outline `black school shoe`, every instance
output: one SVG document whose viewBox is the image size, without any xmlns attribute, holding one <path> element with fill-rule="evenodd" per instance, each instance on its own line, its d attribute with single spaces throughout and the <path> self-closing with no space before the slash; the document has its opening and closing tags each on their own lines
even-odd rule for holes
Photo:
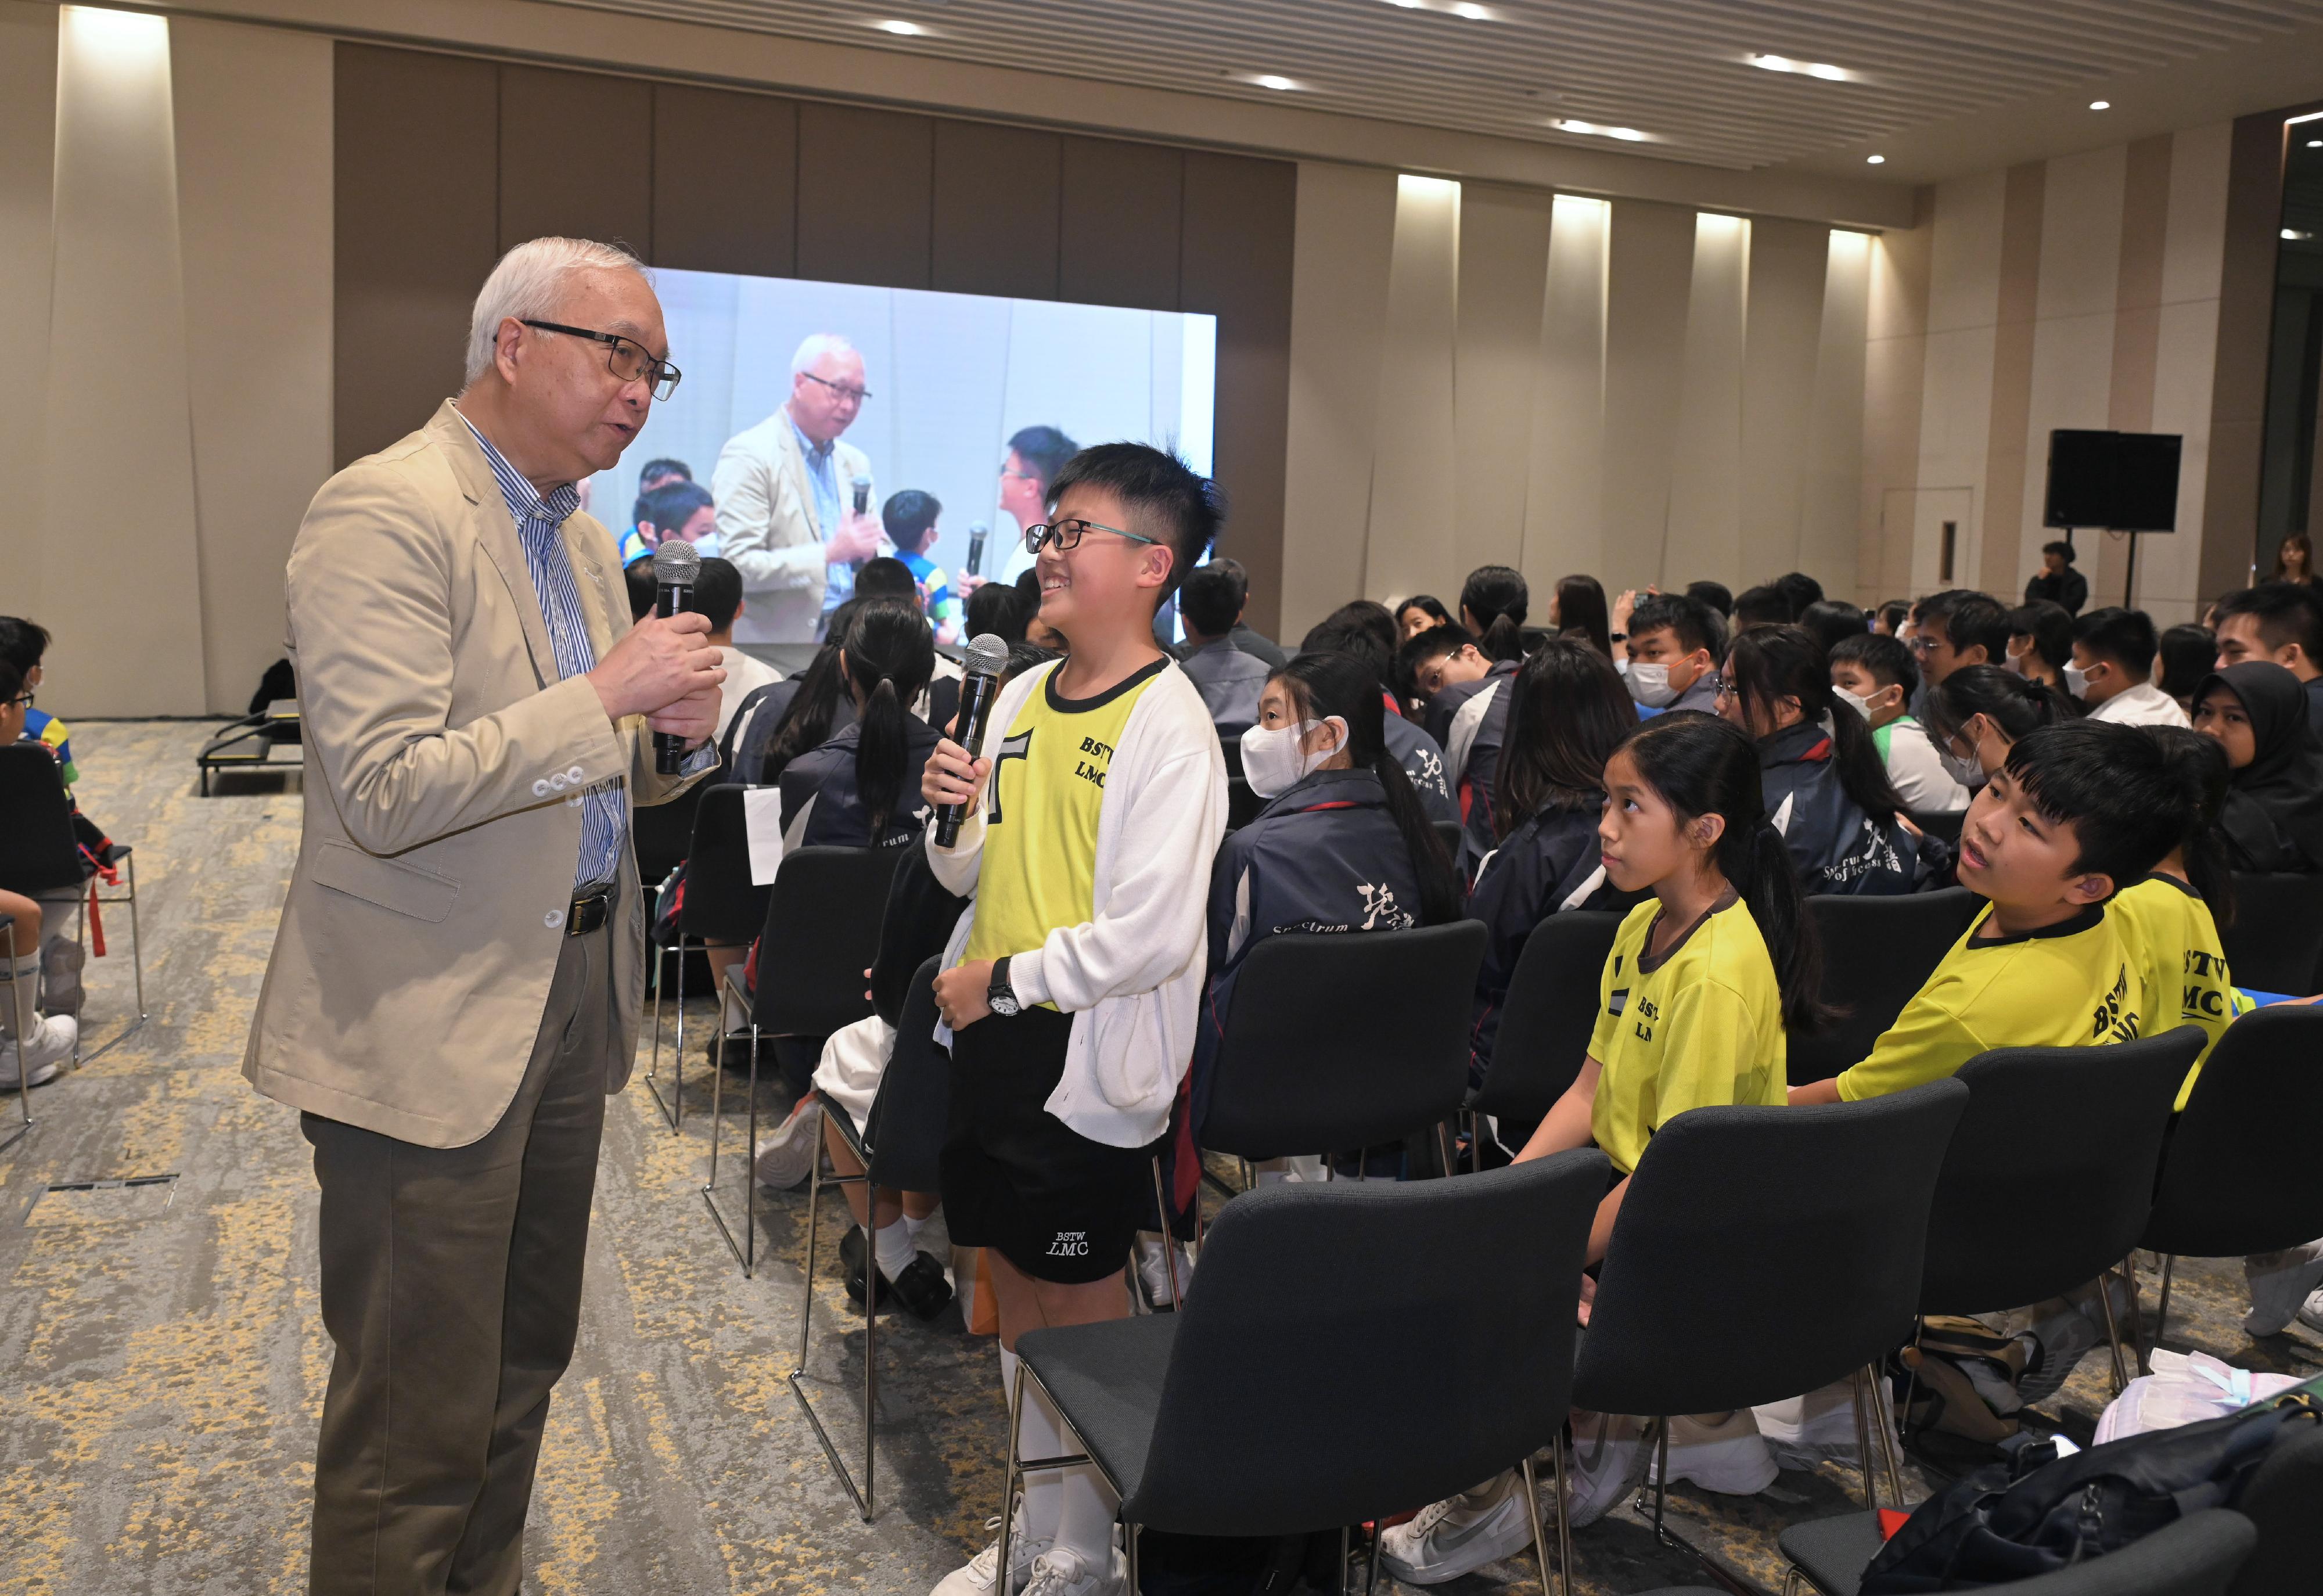
<svg viewBox="0 0 2323 1596">
<path fill-rule="evenodd" d="M 923 1250 L 898 1277 L 891 1280 L 880 1274 L 877 1295 L 879 1307 L 884 1309 L 896 1302 L 923 1321 L 932 1321 L 952 1302 L 953 1290 L 939 1261 Z M 842 1238 L 840 1250 L 846 1270 L 845 1284 L 849 1298 L 858 1305 L 865 1301 L 868 1243 L 860 1225 L 853 1225 Z"/>
</svg>

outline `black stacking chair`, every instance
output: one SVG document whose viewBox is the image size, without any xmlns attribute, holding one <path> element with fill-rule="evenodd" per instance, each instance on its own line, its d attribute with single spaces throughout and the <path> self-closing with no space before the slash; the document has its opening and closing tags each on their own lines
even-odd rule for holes
<svg viewBox="0 0 2323 1596">
<path fill-rule="evenodd" d="M 1538 925 L 1526 941 L 1506 995 L 1491 1061 L 1481 1086 L 1468 1098 L 1471 1146 L 1481 1156 L 1483 1115 L 1501 1121 L 1503 1145 L 1516 1151 L 1578 1075 L 1593 1029 L 1603 968 L 1623 916 L 1614 912 L 1575 910 L 1553 914 Z"/>
<path fill-rule="evenodd" d="M 84 858 L 72 818 L 72 807 L 56 759 L 44 748 L 22 743 L 0 747 L 0 881 L 14 891 L 32 895 L 73 888 L 79 894 L 75 911 L 75 941 L 85 940 L 90 886 L 97 872 Z M 146 1023 L 134 863 L 131 846 L 115 842 L 102 863 L 121 867 L 123 892 L 107 896 L 97 887 L 98 903 L 127 905 L 130 915 L 130 939 L 136 1014 L 99 1048 L 86 1049 L 87 1030 L 75 1040 L 74 1068 L 100 1057 Z M 31 1124 L 28 1114 L 2 1149 L 28 1131 Z"/>
<path fill-rule="evenodd" d="M 2236 984 L 2253 990 L 2303 996 L 2318 990 L 2318 964 L 2323 964 L 2323 879 L 2311 875 L 2235 873 L 2232 877 L 2235 909 L 2232 923 L 2221 929 L 2222 946 Z"/>
<path fill-rule="evenodd" d="M 1865 1058 L 1968 927 L 1986 901 L 1963 889 L 1895 896 L 1813 895 L 1806 900 L 1823 951 L 1823 999 L 1841 1010 L 1841 1017 L 1817 1032 L 1790 1037 L 1787 1048 L 1787 1076 L 1794 1087 L 1833 1077 Z"/>
<path fill-rule="evenodd" d="M 1462 849 L 1465 835 L 1464 829 L 1460 822 L 1449 821 L 1437 821 L 1431 822 L 1444 846 L 1447 855 L 1457 867 L 1462 858 Z"/>
<path fill-rule="evenodd" d="M 632 841 L 640 883 L 648 890 L 657 887 L 674 868 L 688 858 L 696 813 L 705 793 L 719 783 L 705 781 L 690 787 L 668 803 L 635 807 L 632 816 Z"/>
<path fill-rule="evenodd" d="M 767 900 L 757 964 L 758 991 L 754 998 L 744 984 L 742 964 L 728 972 L 726 989 L 748 1014 L 750 1042 L 744 1215 L 740 1241 L 714 1201 L 721 1138 L 725 1031 L 721 1023 L 716 1045 L 709 1172 L 702 1191 L 714 1220 L 748 1279 L 755 1262 L 757 1179 L 753 1169 L 759 1121 L 758 1083 L 762 1036 L 816 1050 L 831 1033 L 872 1014 L 862 973 L 875 962 L 891 877 L 904 849 L 807 847 L 785 854 Z"/>
<path fill-rule="evenodd" d="M 1993 1050 L 1969 1060 L 1957 1074 L 1971 1095 L 1936 1186 L 1918 1307 L 1921 1315 L 1963 1315 L 2006 1310 L 2040 1302 L 2096 1280 L 2107 1325 L 2116 1393 L 2127 1379 L 2106 1273 L 2124 1263 L 2146 1227 L 2171 1106 L 2204 1041 L 2198 1027 L 2181 1026 L 2155 1036 L 2112 1045 Z"/>
<path fill-rule="evenodd" d="M 1965 811 L 1952 812 L 1908 812 L 1910 820 L 1924 832 L 1940 838 L 1948 843 L 1957 845 L 1961 831 Z"/>
<path fill-rule="evenodd" d="M 653 1042 L 645 1080 L 674 1133 L 682 1125 L 686 1018 L 684 997 L 684 957 L 711 942 L 748 944 L 765 922 L 772 887 L 752 885 L 744 803 L 745 786 L 721 783 L 700 790 L 700 799 L 687 807 L 693 831 L 680 856 L 690 860 L 674 946 L 654 949 Z M 674 988 L 677 1035 L 669 1092 L 665 1096 L 658 1068 L 663 1037 L 662 1007 L 664 992 Z M 725 1028 L 722 1000 L 714 1022 L 721 1033 Z M 657 811 L 640 808 L 639 818 Z"/>
<path fill-rule="evenodd" d="M 1463 921 L 1433 927 L 1361 933 L 1273 935 L 1253 949 L 1243 970 L 1217 1054 L 1207 1116 L 1197 1131 L 1203 1147 L 1251 1160 L 1359 1150 L 1437 1128 L 1447 1172 L 1452 1164 L 1443 1125 L 1459 1111 L 1466 1085 L 1469 1023 L 1474 985 L 1488 936 L 1482 922 Z"/>
<path fill-rule="evenodd" d="M 1256 819 L 1264 807 L 1266 801 L 1259 798 L 1244 777 L 1237 775 L 1228 777 L 1228 803 L 1227 830 L 1232 830 L 1247 825 Z"/>
<path fill-rule="evenodd" d="M 2014 1596 L 2238 1596 L 2256 1563 L 2246 1564 L 2256 1546 L 2263 1554 L 2263 1535 L 2239 1511 L 2214 1509 L 2188 1515 L 2119 1550 L 2060 1571 L 2009 1583 L 2005 1588 Z M 1850 1515 L 1841 1520 L 1819 1520 L 1793 1527 L 1778 1538 L 1786 1556 L 1795 1543 L 1851 1561 L 1803 1565 L 1795 1558 L 1786 1581 L 1786 1596 L 1804 1577 L 1827 1596 L 1857 1596 L 1860 1573 L 1882 1545 L 1874 1516 Z M 2251 1596 L 2297 1590 L 2315 1577 L 2312 1565 L 2301 1567 L 2291 1582 L 2247 1587 Z M 1826 1526 L 1845 1525 L 1850 1536 L 1843 1544 Z M 2236 1569 L 2243 1569 L 2245 1581 L 2236 1582 Z"/>
<path fill-rule="evenodd" d="M 1884 1451 L 1889 1428 L 1866 1417 L 1873 1385 L 1864 1374 L 1910 1336 L 1922 1275 L 1920 1250 L 1937 1172 L 1970 1093 L 1950 1079 L 1861 1103 L 1802 1106 L 1711 1106 L 1679 1114 L 1657 1131 L 1634 1174 L 1611 1235 L 1574 1380 L 1573 1402 L 1585 1410 L 1651 1418 L 1657 1450 L 1652 1522 L 1657 1537 L 1677 1542 L 1664 1527 L 1669 1417 L 1757 1406 L 1852 1378 L 1866 1505 L 1877 1506 L 1869 1428 L 1877 1427 Z M 1891 1493 L 1902 1501 L 1897 1463 L 1887 1456 Z"/>
<path fill-rule="evenodd" d="M 865 1185 L 868 1188 L 931 1192 L 940 1189 L 939 1160 L 946 1133 L 949 1104 L 949 1057 L 933 1041 L 937 1014 L 932 986 L 942 963 L 941 957 L 929 959 L 916 972 L 897 1020 L 895 1044 L 864 1127 L 858 1129 L 848 1114 L 834 1106 L 825 1109 L 824 1124 L 834 1128 L 865 1173 L 849 1177 L 824 1171 L 825 1154 L 818 1151 L 810 1186 L 798 1364 L 789 1377 L 791 1390 L 814 1429 L 832 1467 L 866 1523 L 874 1517 L 877 1289 L 867 1272 L 863 1408 L 863 1472 L 859 1489 L 814 1409 L 803 1383 L 810 1340 L 820 1195 L 825 1186 Z"/>
<path fill-rule="evenodd" d="M 1457 1180 L 1271 1186 L 1228 1204 L 1211 1228 L 1197 1280 L 1179 1313 L 1028 1332 L 1019 1339 L 1018 1413 L 1028 1380 L 1042 1389 L 1086 1451 L 1059 1462 L 1095 1462 L 1121 1499 L 1134 1591 L 1141 1529 L 1183 1534 L 1256 1537 L 1341 1529 L 1343 1583 L 1346 1527 L 1436 1501 L 1514 1466 L 1521 1469 L 1546 1587 L 1548 1564 L 1531 1463 L 1535 1452 L 1554 1446 L 1563 1500 L 1561 1429 L 1571 1390 L 1576 1302 L 1588 1230 L 1609 1169 L 1602 1152 L 1584 1149 Z M 1022 1473 L 1045 1461 L 1022 1459 L 1012 1426 L 998 1567 L 1008 1567 L 1013 1503 Z M 1507 1237 L 1526 1236 L 1533 1267 L 1506 1269 Z"/>
<path fill-rule="evenodd" d="M 2323 1500 L 2323 1425 L 2307 1425 L 2303 1431 L 2287 1430 L 2279 1435 L 2267 1457 L 2245 1487 L 2236 1509 L 2255 1526 L 2257 1551 L 2227 1591 L 2228 1596 L 2279 1596 L 2282 1592 L 2312 1588 L 2318 1567 L 2323 1567 L 2323 1518 L 2316 1509 Z"/>
<path fill-rule="evenodd" d="M 2217 1041 L 2170 1132 L 2152 1209 L 2137 1244 L 2164 1256 L 2159 1302 L 2149 1341 L 2159 1342 L 2166 1321 L 2175 1256 L 2234 1257 L 2294 1247 L 2323 1234 L 2323 1166 L 2295 1146 L 2267 1146 L 2254 1139 L 2254 1126 L 2314 1125 L 2323 1114 L 2323 1008 L 2272 1004 L 2233 1022 Z"/>
</svg>

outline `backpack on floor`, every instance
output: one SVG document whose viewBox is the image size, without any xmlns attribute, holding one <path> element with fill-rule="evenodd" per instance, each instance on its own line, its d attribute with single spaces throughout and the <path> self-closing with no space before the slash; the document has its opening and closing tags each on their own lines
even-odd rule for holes
<svg viewBox="0 0 2323 1596">
<path fill-rule="evenodd" d="M 2005 1584 L 2050 1573 L 2118 1549 L 2194 1511 L 2236 1505 L 2246 1482 L 2286 1430 L 2323 1421 L 2323 1402 L 2311 1388 L 2218 1419 L 2143 1434 L 2057 1459 L 2051 1442 L 2025 1445 L 2008 1461 L 1976 1470 L 1917 1508 L 1866 1570 L 1859 1587 L 1862 1596 L 1893 1596 Z"/>
</svg>

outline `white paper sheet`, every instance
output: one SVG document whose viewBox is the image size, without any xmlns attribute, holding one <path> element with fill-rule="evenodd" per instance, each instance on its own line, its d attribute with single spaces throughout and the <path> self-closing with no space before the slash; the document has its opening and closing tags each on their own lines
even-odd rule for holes
<svg viewBox="0 0 2323 1596">
<path fill-rule="evenodd" d="M 748 789 L 744 794 L 746 829 L 752 885 L 771 885 L 785 851 L 781 816 L 781 789 L 771 786 Z"/>
</svg>

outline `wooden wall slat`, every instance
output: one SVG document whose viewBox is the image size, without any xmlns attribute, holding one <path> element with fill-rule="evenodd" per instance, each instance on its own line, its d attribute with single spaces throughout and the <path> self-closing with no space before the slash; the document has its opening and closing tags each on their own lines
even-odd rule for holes
<svg viewBox="0 0 2323 1596">
<path fill-rule="evenodd" d="M 678 85 L 655 85 L 653 163 L 653 263 L 684 270 L 782 277 L 795 275 L 798 106 L 788 99 Z"/>
<path fill-rule="evenodd" d="M 810 280 L 914 289 L 930 288 L 933 123 L 929 117 L 840 105 L 804 103 L 800 105 L 797 274 Z"/>
<path fill-rule="evenodd" d="M 468 318 L 476 294 L 497 257 L 497 68 L 490 62 L 340 42 L 335 56 L 335 349 L 334 465 L 340 466 L 385 445 L 424 423 L 438 403 L 461 387 Z"/>
<path fill-rule="evenodd" d="M 1185 152 L 1172 148 L 1087 138 L 1065 139 L 1062 165 L 1062 225 L 1059 297 L 1069 301 L 1162 310 L 1180 308 L 1180 256 Z"/>
<path fill-rule="evenodd" d="M 1061 141 L 1056 133 L 960 121 L 938 121 L 934 127 L 932 286 L 945 291 L 1044 299 L 1058 298 Z"/>
<path fill-rule="evenodd" d="M 537 236 L 562 234 L 623 244 L 648 261 L 652 253 L 652 86 L 641 79 L 509 64 L 500 69 L 499 242 L 501 252 Z"/>
</svg>

